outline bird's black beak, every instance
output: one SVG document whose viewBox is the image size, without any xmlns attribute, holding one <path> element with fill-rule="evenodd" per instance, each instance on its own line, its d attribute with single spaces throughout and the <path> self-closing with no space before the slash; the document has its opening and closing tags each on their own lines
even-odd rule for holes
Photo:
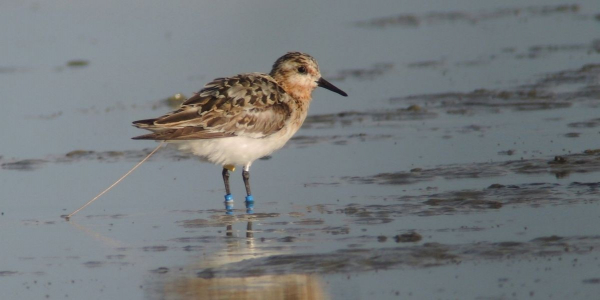
<svg viewBox="0 0 600 300">
<path fill-rule="evenodd" d="M 322 87 L 329 90 L 339 94 L 345 97 L 349 96 L 346 93 L 329 82 L 322 78 L 320 78 L 317 82 L 319 87 Z"/>
</svg>

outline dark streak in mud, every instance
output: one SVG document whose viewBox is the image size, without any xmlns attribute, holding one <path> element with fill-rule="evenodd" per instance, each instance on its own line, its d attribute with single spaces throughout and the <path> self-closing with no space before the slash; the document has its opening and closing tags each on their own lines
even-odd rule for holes
<svg viewBox="0 0 600 300">
<path fill-rule="evenodd" d="M 598 82 L 600 75 L 600 64 L 587 64 L 578 69 L 561 71 L 544 75 L 534 83 L 501 90 L 480 89 L 469 92 L 453 92 L 430 94 L 413 95 L 402 97 L 396 97 L 389 100 L 393 103 L 410 104 L 417 104 L 425 106 L 430 110 L 441 109 L 450 114 L 471 114 L 479 111 L 497 113 L 503 110 L 522 111 L 570 108 L 574 102 L 593 101 L 600 98 L 600 86 Z M 558 88 L 563 91 L 557 92 Z"/>
<path fill-rule="evenodd" d="M 377 18 L 365 21 L 356 22 L 356 25 L 363 27 L 383 28 L 392 26 L 407 27 L 415 27 L 423 25 L 433 25 L 453 23 L 459 23 L 476 24 L 488 21 L 504 18 L 511 18 L 526 19 L 532 17 L 541 17 L 559 14 L 567 14 L 571 15 L 582 16 L 579 12 L 580 8 L 578 4 L 562 4 L 560 5 L 551 5 L 508 8 L 502 8 L 490 11 L 470 12 L 459 11 L 441 12 L 433 12 L 422 14 L 402 14 L 394 16 Z"/>
<path fill-rule="evenodd" d="M 437 68 L 442 67 L 446 64 L 445 63 L 444 61 L 432 60 L 428 60 L 426 61 L 419 61 L 407 64 L 408 69 L 409 68 L 417 69 L 432 68 Z"/>
<path fill-rule="evenodd" d="M 572 132 L 564 134 L 564 137 L 571 138 L 576 138 L 580 137 L 581 133 L 575 132 Z"/>
<path fill-rule="evenodd" d="M 598 79 L 600 75 L 600 64 L 586 64 L 579 68 L 552 73 L 545 76 L 533 86 L 548 87 L 554 87 L 566 84 L 584 84 L 587 86 L 581 89 L 582 92 L 595 92 L 596 97 L 600 92 L 598 84 Z M 582 97 L 586 95 L 578 95 Z"/>
<path fill-rule="evenodd" d="M 422 240 L 422 236 L 419 233 L 415 232 L 409 232 L 411 233 L 400 234 L 395 236 L 394 239 L 396 243 L 402 243 L 417 242 L 421 240 Z"/>
<path fill-rule="evenodd" d="M 350 183 L 375 184 L 406 185 L 424 181 L 434 180 L 437 177 L 448 179 L 470 178 L 499 177 L 510 173 L 525 174 L 552 174 L 562 179 L 572 173 L 581 173 L 596 172 L 600 171 L 600 154 L 592 150 L 587 150 L 583 153 L 560 156 L 561 160 L 551 159 L 534 159 L 466 164 L 457 164 L 441 166 L 430 169 L 417 169 L 413 171 L 404 171 L 392 173 L 382 173 L 370 176 L 350 176 L 341 178 Z"/>
<path fill-rule="evenodd" d="M 588 284 L 600 284 L 600 278 L 589 278 L 591 279 L 587 279 L 583 280 L 583 283 Z"/>
<path fill-rule="evenodd" d="M 303 126 L 305 128 L 331 128 L 336 125 L 347 126 L 356 125 L 356 123 L 364 125 L 377 125 L 382 126 L 394 124 L 400 121 L 405 121 L 422 120 L 434 118 L 438 115 L 418 105 L 411 105 L 405 108 L 383 110 L 381 111 L 370 111 L 364 112 L 350 111 L 331 114 L 311 115 L 307 117 Z"/>
<path fill-rule="evenodd" d="M 475 109 L 486 110 L 490 112 L 500 112 L 500 109 L 525 110 L 535 110 L 565 108 L 569 107 L 573 104 L 571 103 L 557 99 L 555 94 L 541 90 L 525 88 L 518 88 L 514 90 L 491 90 L 481 89 L 466 93 L 454 92 L 435 94 L 413 95 L 405 97 L 392 98 L 391 103 L 403 103 L 407 102 L 412 103 L 416 101 L 420 103 L 425 102 L 428 108 L 437 107 L 435 108 L 446 109 L 448 114 L 466 114 L 471 112 Z M 457 110 L 462 109 L 462 111 Z"/>
<path fill-rule="evenodd" d="M 103 218 L 120 219 L 128 216 L 124 214 L 114 214 L 112 215 L 89 215 L 85 217 L 88 218 Z"/>
<path fill-rule="evenodd" d="M 95 268 L 100 267 L 106 264 L 104 263 L 106 262 L 98 261 L 89 261 L 82 264 L 85 266 L 91 268 Z"/>
<path fill-rule="evenodd" d="M 150 270 L 151 273 L 160 274 L 165 274 L 169 272 L 169 268 L 165 267 L 159 267 L 159 268 L 152 270 Z"/>
<path fill-rule="evenodd" d="M 0 166 L 4 169 L 8 170 L 29 171 L 36 170 L 44 166 L 48 161 L 40 159 L 26 159 L 22 160 L 18 160 L 18 161 L 2 163 Z"/>
<path fill-rule="evenodd" d="M 29 116 L 26 116 L 26 118 L 31 119 L 48 120 L 52 120 L 62 116 L 63 112 L 61 111 L 57 111 L 59 112 L 55 112 L 46 114 L 41 114 Z"/>
<path fill-rule="evenodd" d="M 600 53 L 600 40 L 595 40 L 588 44 L 582 43 L 578 44 L 546 45 L 538 45 L 532 46 L 528 48 L 527 52 L 523 53 L 519 53 L 515 55 L 515 59 L 534 59 L 538 58 L 545 57 L 550 54 L 556 53 L 573 52 L 596 53 Z"/>
<path fill-rule="evenodd" d="M 498 152 L 499 155 L 505 155 L 510 156 L 514 155 L 517 151 L 518 150 L 512 149 L 509 150 L 501 151 Z"/>
<path fill-rule="evenodd" d="M 565 205 L 579 203 L 593 203 L 598 201 L 597 197 L 600 192 L 600 182 L 573 182 L 568 184 L 546 183 L 527 183 L 512 185 L 495 184 L 483 189 L 458 190 L 439 193 L 432 193 L 417 195 L 409 195 L 378 197 L 372 197 L 371 201 L 378 204 L 350 204 L 342 209 L 336 209 L 331 213 L 341 213 L 350 217 L 349 222 L 362 225 L 387 223 L 400 217 L 409 215 L 424 216 L 453 215 L 489 210 L 496 210 L 507 206 L 524 205 L 534 207 L 545 205 Z M 372 223 L 365 223 L 365 220 L 372 220 Z"/>
<path fill-rule="evenodd" d="M 443 166 L 431 169 L 420 169 L 413 171 L 404 171 L 393 173 L 382 173 L 371 176 L 355 176 L 341 178 L 350 183 L 373 184 L 380 184 L 403 185 L 413 184 L 419 182 L 432 180 L 437 177 L 448 179 L 465 178 L 495 177 L 505 175 L 508 171 L 501 165 L 497 165 L 493 163 L 476 163 L 465 165 L 453 165 Z"/>
<path fill-rule="evenodd" d="M 0 271 L 0 277 L 9 276 L 18 274 L 18 272 L 14 271 Z"/>
<path fill-rule="evenodd" d="M 569 123 L 568 126 L 574 128 L 594 128 L 600 126 L 600 118 L 597 118 L 586 121 Z"/>
<path fill-rule="evenodd" d="M 139 103 L 131 104 L 127 105 L 119 102 L 108 106 L 103 107 L 93 106 L 85 108 L 81 108 L 77 110 L 78 113 L 85 114 L 95 114 L 110 113 L 116 111 L 121 111 L 141 109 L 150 109 L 155 110 L 166 107 L 172 109 L 178 108 L 181 104 L 187 100 L 187 97 L 181 93 L 177 93 L 169 97 L 158 100 L 146 102 L 147 103 Z"/>
<path fill-rule="evenodd" d="M 328 76 L 329 80 L 334 81 L 341 81 L 345 80 L 349 78 L 353 78 L 363 80 L 371 80 L 375 78 L 383 75 L 391 71 L 394 65 L 391 63 L 380 63 L 376 64 L 369 68 L 353 69 L 347 69 L 341 70 L 335 75 Z"/>
<path fill-rule="evenodd" d="M 486 260 L 526 260 L 547 259 L 567 253 L 576 254 L 586 254 L 595 252 L 600 246 L 600 236 L 587 236 L 565 237 L 550 236 L 537 238 L 524 242 L 516 242 L 508 241 L 495 243 L 481 242 L 453 245 L 448 245 L 437 243 L 427 243 L 415 246 L 375 249 L 344 249 L 328 253 L 277 255 L 231 263 L 218 267 L 204 269 L 198 272 L 197 276 L 204 279 L 227 277 L 242 277 L 273 274 L 314 273 L 338 273 L 381 270 L 399 268 L 426 268 Z"/>
<path fill-rule="evenodd" d="M 18 68 L 14 67 L 12 67 L 0 66 L 0 74 L 16 73 L 18 70 Z"/>
<path fill-rule="evenodd" d="M 31 171 L 36 170 L 44 166 L 48 163 L 73 163 L 85 161 L 113 162 L 130 161 L 139 161 L 148 155 L 153 149 L 149 149 L 138 150 L 116 151 L 75 150 L 62 155 L 52 155 L 42 159 L 25 159 L 21 160 L 15 159 L 9 160 L 0 164 L 3 169 L 10 170 Z M 183 159 L 189 159 L 194 158 L 190 155 L 184 155 L 173 149 L 166 148 L 160 151 L 157 157 L 177 161 Z M 0 161 L 5 160 L 0 157 Z"/>
<path fill-rule="evenodd" d="M 74 59 L 76 60 L 71 60 L 66 63 L 66 66 L 72 68 L 80 68 L 88 66 L 91 63 L 87 60 L 79 59 Z"/>
<path fill-rule="evenodd" d="M 361 133 L 359 134 L 354 134 L 346 136 L 336 136 L 338 135 L 330 136 L 297 136 L 291 139 L 291 143 L 301 148 L 308 145 L 312 145 L 320 143 L 330 143 L 336 145 L 346 145 L 350 142 L 354 141 L 358 141 L 362 142 L 384 140 L 389 139 L 393 137 L 392 135 L 372 135 Z"/>
<path fill-rule="evenodd" d="M 147 252 L 163 252 L 168 250 L 169 248 L 168 246 L 160 245 L 158 246 L 147 246 L 142 248 L 142 251 Z"/>
</svg>

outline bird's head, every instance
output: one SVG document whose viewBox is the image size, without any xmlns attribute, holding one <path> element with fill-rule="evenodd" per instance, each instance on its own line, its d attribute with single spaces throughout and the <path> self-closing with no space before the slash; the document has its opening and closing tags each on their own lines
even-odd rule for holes
<svg viewBox="0 0 600 300">
<path fill-rule="evenodd" d="M 274 78 L 283 88 L 286 92 L 296 99 L 305 100 L 310 100 L 312 91 L 319 86 L 344 96 L 348 96 L 345 92 L 336 87 L 321 77 L 317 61 L 311 56 L 307 54 L 298 52 L 289 52 L 278 59 L 274 64 L 269 75 Z"/>
</svg>

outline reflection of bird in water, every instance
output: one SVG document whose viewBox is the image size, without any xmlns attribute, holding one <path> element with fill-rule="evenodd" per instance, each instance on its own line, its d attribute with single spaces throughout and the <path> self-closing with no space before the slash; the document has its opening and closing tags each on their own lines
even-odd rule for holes
<svg viewBox="0 0 600 300">
<path fill-rule="evenodd" d="M 226 228 L 227 246 L 223 252 L 216 252 L 213 262 L 206 264 L 204 259 L 200 264 L 188 266 L 189 271 L 180 276 L 174 276 L 168 279 L 158 290 L 160 294 L 159 299 L 205 299 L 209 300 L 218 299 L 254 299 L 277 300 L 281 299 L 298 300 L 313 300 L 329 298 L 322 286 L 318 276 L 305 274 L 260 275 L 260 270 L 257 270 L 257 276 L 245 277 L 225 277 L 199 276 L 197 271 L 227 268 L 228 264 L 235 263 L 247 259 L 257 258 L 267 255 L 259 249 L 255 248 L 253 233 L 253 225 L 251 221 L 246 224 L 246 238 L 236 237 L 233 228 L 233 224 L 228 224 Z M 268 255 L 275 254 L 271 250 Z"/>
<path fill-rule="evenodd" d="M 246 233 L 246 237 L 249 238 L 253 238 L 254 236 L 253 227 L 253 223 L 254 222 L 250 221 L 247 224 Z M 226 236 L 231 237 L 233 236 L 233 226 L 232 224 L 228 224 L 226 227 Z"/>
<path fill-rule="evenodd" d="M 208 300 L 219 299 L 251 299 L 278 300 L 282 299 L 295 300 L 307 300 L 328 299 L 317 277 L 313 275 L 301 274 L 288 274 L 286 275 L 267 275 L 251 277 L 231 278 L 214 278 L 210 279 L 196 278 L 181 278 L 175 281 L 168 283 L 164 288 L 164 294 L 162 299 L 204 299 Z"/>
<path fill-rule="evenodd" d="M 344 96 L 347 94 L 322 78 L 316 60 L 308 54 L 297 52 L 290 52 L 279 58 L 274 64 L 269 74 L 255 73 L 240 74 L 232 77 L 215 79 L 196 94 L 182 104 L 179 109 L 158 118 L 134 121 L 136 127 L 154 132 L 133 138 L 166 141 L 173 144 L 180 150 L 194 154 L 212 163 L 224 166 L 222 173 L 226 191 L 225 200 L 231 204 L 233 199 L 229 186 L 229 171 L 234 171 L 236 166 L 243 166 L 243 178 L 247 193 L 246 202 L 253 203 L 249 181 L 249 168 L 254 161 L 283 147 L 286 143 L 298 130 L 306 118 L 313 90 L 319 86 L 330 90 Z"/>
</svg>

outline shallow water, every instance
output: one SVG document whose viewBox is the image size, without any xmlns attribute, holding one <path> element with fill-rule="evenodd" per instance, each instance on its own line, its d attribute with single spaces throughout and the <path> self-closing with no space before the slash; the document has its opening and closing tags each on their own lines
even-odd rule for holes
<svg viewBox="0 0 600 300">
<path fill-rule="evenodd" d="M 164 2 L 44 2 L 11 1 L 0 5 L 1 36 L 0 89 L 4 102 L 0 115 L 5 125 L 0 161 L 0 177 L 4 198 L 0 207 L 1 241 L 0 285 L 7 299 L 71 298 L 108 299 L 471 299 L 591 299 L 599 292 L 599 220 L 600 122 L 598 115 L 600 88 L 600 4 L 591 0 L 565 3 L 556 1 L 504 1 L 502 5 L 468 0 L 455 2 L 413 1 L 406 3 L 321 2 L 284 4 L 275 1 L 200 3 L 196 1 Z M 231 182 L 236 204 L 233 216 L 224 214 L 221 169 L 165 147 L 112 191 L 67 222 L 59 217 L 77 208 L 113 182 L 155 147 L 155 143 L 129 140 L 143 132 L 129 125 L 134 120 L 161 115 L 182 100 L 168 98 L 179 93 L 187 97 L 213 78 L 253 71 L 268 72 L 275 58 L 292 49 L 307 52 L 318 58 L 323 75 L 351 96 L 344 98 L 324 90 L 315 91 L 309 119 L 285 149 L 253 164 L 251 178 L 256 204 L 253 214 L 247 214 L 243 202 L 244 189 L 239 172 L 233 173 Z"/>
</svg>

